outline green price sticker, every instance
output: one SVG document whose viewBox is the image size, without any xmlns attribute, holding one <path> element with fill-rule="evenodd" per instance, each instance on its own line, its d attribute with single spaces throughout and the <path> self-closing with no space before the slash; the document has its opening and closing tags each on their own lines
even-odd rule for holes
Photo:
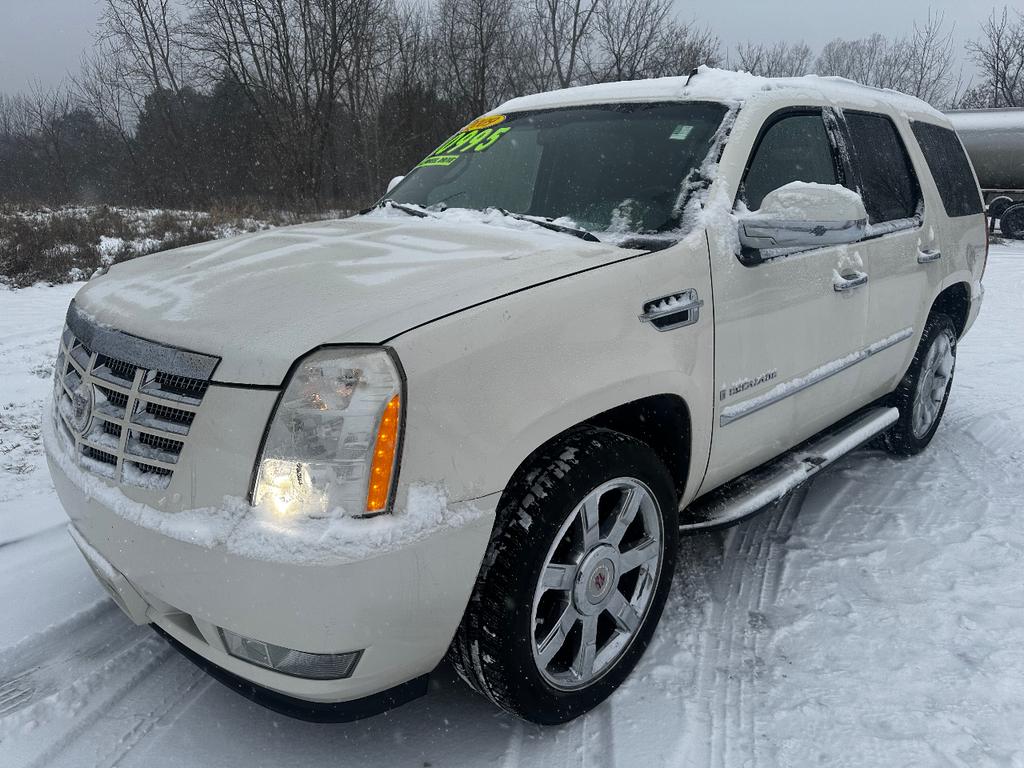
<svg viewBox="0 0 1024 768">
<path fill-rule="evenodd" d="M 483 152 L 491 147 L 510 131 L 511 127 L 492 127 L 505 120 L 503 116 L 493 116 L 478 119 L 445 141 L 417 166 L 417 168 L 432 167 L 446 167 L 451 165 L 463 154 L 470 152 Z"/>
</svg>

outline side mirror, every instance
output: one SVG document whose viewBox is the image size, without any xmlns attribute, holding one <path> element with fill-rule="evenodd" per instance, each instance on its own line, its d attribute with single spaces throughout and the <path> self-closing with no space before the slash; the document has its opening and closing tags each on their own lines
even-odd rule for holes
<svg viewBox="0 0 1024 768">
<path fill-rule="evenodd" d="M 400 175 L 392 178 L 388 184 L 386 190 L 386 194 L 391 192 L 405 177 L 404 175 Z"/>
<path fill-rule="evenodd" d="M 805 249 L 856 242 L 864 237 L 867 225 L 867 214 L 860 195 L 839 185 L 826 185 L 802 182 L 793 182 L 766 194 L 759 210 L 742 216 L 739 221 L 739 236 L 742 247 L 749 249 Z"/>
</svg>

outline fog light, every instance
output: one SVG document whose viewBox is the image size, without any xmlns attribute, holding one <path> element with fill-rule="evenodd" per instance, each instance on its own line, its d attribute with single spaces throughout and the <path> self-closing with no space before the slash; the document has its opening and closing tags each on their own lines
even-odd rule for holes
<svg viewBox="0 0 1024 768">
<path fill-rule="evenodd" d="M 294 650 L 242 636 L 220 627 L 220 634 L 230 655 L 256 665 L 285 674 L 308 679 L 323 680 L 343 679 L 351 676 L 362 654 L 362 650 L 337 654 L 318 654 Z"/>
</svg>

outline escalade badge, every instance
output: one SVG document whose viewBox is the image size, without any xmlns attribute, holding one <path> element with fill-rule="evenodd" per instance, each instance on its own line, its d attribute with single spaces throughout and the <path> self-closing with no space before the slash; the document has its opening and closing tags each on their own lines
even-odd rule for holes
<svg viewBox="0 0 1024 768">
<path fill-rule="evenodd" d="M 726 386 L 722 387 L 719 394 L 719 400 L 723 401 L 728 398 L 749 390 L 776 379 L 778 375 L 777 369 L 772 369 L 754 378 L 745 378 Z"/>
<path fill-rule="evenodd" d="M 72 396 L 71 426 L 79 435 L 83 435 L 87 432 L 92 420 L 94 404 L 94 396 L 92 386 L 84 381 L 75 390 Z"/>
</svg>

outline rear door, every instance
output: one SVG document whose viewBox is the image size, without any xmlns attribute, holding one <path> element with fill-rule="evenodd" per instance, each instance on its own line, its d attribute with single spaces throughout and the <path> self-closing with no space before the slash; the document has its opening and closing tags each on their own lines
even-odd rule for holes
<svg viewBox="0 0 1024 768">
<path fill-rule="evenodd" d="M 980 190 L 969 160 L 958 136 L 951 128 L 920 121 L 912 121 L 910 126 L 918 145 L 918 152 L 925 163 L 915 160 L 921 168 L 919 174 L 924 187 L 928 188 L 926 167 L 934 184 L 935 192 L 930 195 L 935 208 L 941 206 L 945 213 L 943 224 L 944 237 L 941 249 L 924 267 L 928 277 L 928 283 L 933 292 L 948 285 L 954 272 L 967 268 L 974 280 L 980 280 L 984 265 L 987 224 Z M 914 146 L 910 143 L 911 155 L 915 157 Z"/>
<path fill-rule="evenodd" d="M 835 283 L 860 271 L 855 246 L 831 246 L 777 254 L 761 251 L 756 259 L 735 251 L 735 231 L 709 226 L 714 296 L 716 406 L 711 461 L 702 491 L 706 491 L 779 454 L 856 409 L 861 403 L 860 366 L 844 364 L 863 347 L 869 300 L 867 286 L 839 292 Z M 793 181 L 846 184 L 844 165 L 840 159 L 834 116 L 821 107 L 787 108 L 768 117 L 750 146 L 736 207 L 757 210 L 766 194 Z"/>
<path fill-rule="evenodd" d="M 866 327 L 865 348 L 870 356 L 861 364 L 862 385 L 872 398 L 888 394 L 906 370 L 927 309 L 923 308 L 928 292 L 928 263 L 940 253 L 943 236 L 943 217 L 930 205 L 926 205 L 920 182 L 907 148 L 907 141 L 914 141 L 904 120 L 900 127 L 889 115 L 847 109 L 842 116 L 849 149 L 850 175 L 855 188 L 861 195 L 868 214 L 868 231 L 864 240 L 857 244 L 857 251 L 869 280 L 869 308 Z"/>
</svg>

